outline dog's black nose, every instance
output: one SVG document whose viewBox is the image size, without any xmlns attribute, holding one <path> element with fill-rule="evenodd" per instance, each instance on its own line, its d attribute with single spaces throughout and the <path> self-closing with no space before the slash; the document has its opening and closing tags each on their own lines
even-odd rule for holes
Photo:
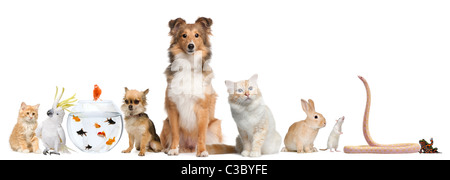
<svg viewBox="0 0 450 180">
<path fill-rule="evenodd" d="M 193 50 L 195 46 L 193 45 L 195 44 L 189 44 L 188 47 L 189 50 Z"/>
<path fill-rule="evenodd" d="M 132 110 L 133 108 L 132 104 L 131 106 L 130 104 L 128 107 L 129 110 Z"/>
</svg>

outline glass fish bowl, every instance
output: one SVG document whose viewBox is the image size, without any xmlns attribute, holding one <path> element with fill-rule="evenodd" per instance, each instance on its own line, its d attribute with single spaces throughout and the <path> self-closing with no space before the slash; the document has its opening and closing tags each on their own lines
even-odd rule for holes
<svg viewBox="0 0 450 180">
<path fill-rule="evenodd" d="M 108 152 L 116 146 L 121 137 L 123 129 L 123 121 L 122 116 L 117 106 L 112 101 L 106 100 L 101 101 L 81 100 L 70 110 L 72 111 L 67 118 L 67 132 L 73 144 L 79 149 L 84 152 L 95 152 L 99 153 Z"/>
</svg>

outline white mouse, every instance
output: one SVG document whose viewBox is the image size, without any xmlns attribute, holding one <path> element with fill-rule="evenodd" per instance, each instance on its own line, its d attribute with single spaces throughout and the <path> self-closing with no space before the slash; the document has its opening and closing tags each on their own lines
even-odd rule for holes
<svg viewBox="0 0 450 180">
<path fill-rule="evenodd" d="M 329 149 L 331 153 L 332 152 L 334 151 L 332 149 L 334 148 L 336 152 L 341 152 L 337 150 L 338 146 L 339 140 L 340 135 L 343 134 L 342 129 L 342 125 L 344 121 L 345 117 L 344 116 L 335 121 L 337 122 L 336 123 L 333 128 L 329 136 L 327 144 L 327 148 L 325 149 L 319 149 L 323 151 L 324 151 Z"/>
</svg>

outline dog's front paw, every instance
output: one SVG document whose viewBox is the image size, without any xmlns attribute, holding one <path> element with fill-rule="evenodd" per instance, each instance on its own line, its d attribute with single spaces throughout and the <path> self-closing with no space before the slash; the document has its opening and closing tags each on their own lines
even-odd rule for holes
<svg viewBox="0 0 450 180">
<path fill-rule="evenodd" d="M 130 153 L 132 151 L 128 149 L 125 150 L 123 150 L 122 153 Z"/>
<path fill-rule="evenodd" d="M 261 152 L 259 151 L 251 151 L 249 155 L 251 157 L 260 157 L 261 156 Z"/>
<path fill-rule="evenodd" d="M 197 157 L 208 157 L 209 153 L 205 150 L 206 151 L 198 152 L 197 153 Z"/>
<path fill-rule="evenodd" d="M 166 153 L 170 156 L 178 155 L 179 153 L 179 152 L 178 148 L 174 149 L 171 149 Z"/>
<path fill-rule="evenodd" d="M 242 156 L 247 157 L 249 156 L 250 152 L 247 150 L 243 150 L 241 153 Z"/>
</svg>

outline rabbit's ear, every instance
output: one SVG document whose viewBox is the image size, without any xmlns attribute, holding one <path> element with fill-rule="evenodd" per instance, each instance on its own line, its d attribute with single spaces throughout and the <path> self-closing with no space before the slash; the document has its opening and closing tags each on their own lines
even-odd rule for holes
<svg viewBox="0 0 450 180">
<path fill-rule="evenodd" d="M 315 112 L 315 105 L 313 100 L 309 99 L 308 102 L 309 102 L 310 110 L 309 108 L 310 112 L 313 112 L 311 113 Z"/>
<path fill-rule="evenodd" d="M 302 108 L 304 112 L 308 114 L 309 110 L 309 107 L 308 102 L 303 99 L 301 99 Z"/>
</svg>

